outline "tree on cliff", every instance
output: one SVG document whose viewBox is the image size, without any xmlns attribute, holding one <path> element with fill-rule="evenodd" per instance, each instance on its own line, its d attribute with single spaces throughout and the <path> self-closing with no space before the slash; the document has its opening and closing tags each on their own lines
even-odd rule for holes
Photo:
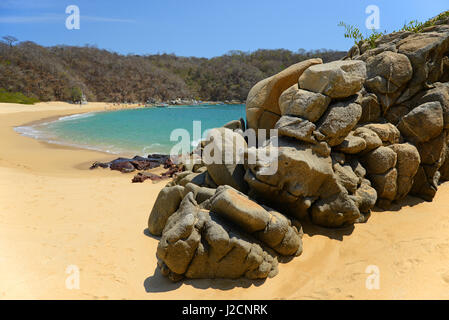
<svg viewBox="0 0 449 320">
<path fill-rule="evenodd" d="M 6 43 L 11 47 L 12 47 L 14 43 L 18 41 L 18 39 L 17 38 L 13 36 L 7 35 L 8 36 L 3 36 L 2 38 L 5 43 Z"/>
</svg>

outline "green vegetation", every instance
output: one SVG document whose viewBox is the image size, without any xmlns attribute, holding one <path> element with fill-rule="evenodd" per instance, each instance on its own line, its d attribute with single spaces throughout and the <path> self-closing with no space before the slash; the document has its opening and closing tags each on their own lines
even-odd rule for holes
<svg viewBox="0 0 449 320">
<path fill-rule="evenodd" d="M 357 44 L 365 39 L 359 28 L 357 26 L 349 25 L 342 21 L 337 25 L 340 27 L 344 27 L 345 31 L 344 36 L 346 38 L 352 39 L 356 42 L 354 43 Z"/>
<path fill-rule="evenodd" d="M 23 94 L 19 92 L 9 92 L 2 88 L 0 88 L 0 102 L 7 103 L 31 104 L 33 104 L 39 102 L 39 100 L 37 99 L 28 97 Z"/>
<path fill-rule="evenodd" d="M 345 29 L 344 37 L 347 38 L 353 39 L 356 45 L 360 45 L 365 41 L 370 44 L 370 48 L 375 48 L 377 39 L 388 33 L 387 31 L 382 32 L 378 32 L 374 30 L 371 31 L 371 34 L 364 36 L 360 30 L 357 26 L 349 25 L 343 22 L 341 22 L 337 25 Z M 449 10 L 423 23 L 416 20 L 413 20 L 409 22 L 404 24 L 402 28 L 394 32 L 406 31 L 411 32 L 418 33 L 422 32 L 425 28 L 437 25 L 441 21 L 449 18 Z"/>
<path fill-rule="evenodd" d="M 370 44 L 371 48 L 375 48 L 376 46 L 375 41 L 379 38 L 387 33 L 386 31 L 384 32 L 377 32 L 375 29 L 371 30 L 371 34 L 364 36 L 363 35 L 358 27 L 346 24 L 347 23 L 341 22 L 337 25 L 345 28 L 345 32 L 344 34 L 345 38 L 348 38 L 353 39 L 356 45 L 360 45 L 362 43 L 366 41 Z"/>
<path fill-rule="evenodd" d="M 139 55 L 123 55 L 89 46 L 81 47 L 64 46 L 44 47 L 31 42 L 22 42 L 12 46 L 0 42 L 0 87 L 6 88 L 10 91 L 22 92 L 27 95 L 36 97 L 41 101 L 78 101 L 80 92 L 84 93 L 88 101 L 126 102 L 166 101 L 178 98 L 193 98 L 204 101 L 245 100 L 250 89 L 257 82 L 281 71 L 291 65 L 310 58 L 319 57 L 325 62 L 337 60 L 345 56 L 346 52 L 320 49 L 312 51 L 299 50 L 295 53 L 285 49 L 273 50 L 260 50 L 250 53 L 238 51 L 232 51 L 222 56 L 212 58 L 182 57 L 171 54 Z"/>
<path fill-rule="evenodd" d="M 73 87 L 71 90 L 71 101 L 75 103 L 80 103 L 82 101 L 83 95 L 82 90 L 78 87 Z"/>
</svg>

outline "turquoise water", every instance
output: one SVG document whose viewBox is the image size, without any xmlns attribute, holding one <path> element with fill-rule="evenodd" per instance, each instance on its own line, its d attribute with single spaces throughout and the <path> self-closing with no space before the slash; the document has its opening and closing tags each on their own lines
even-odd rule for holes
<svg viewBox="0 0 449 320">
<path fill-rule="evenodd" d="M 198 141 L 193 141 L 193 121 L 201 121 L 201 130 L 203 134 L 208 129 L 219 127 L 232 120 L 246 119 L 245 105 L 220 105 L 218 106 L 178 106 L 163 108 L 148 108 L 92 113 L 63 117 L 56 121 L 28 127 L 17 127 L 17 131 L 25 135 L 55 143 L 121 154 L 129 154 L 146 156 L 151 153 L 169 153 L 171 148 L 179 141 L 170 141 L 170 136 L 173 130 L 181 128 L 186 129 L 190 134 L 192 146 L 196 145 Z"/>
</svg>

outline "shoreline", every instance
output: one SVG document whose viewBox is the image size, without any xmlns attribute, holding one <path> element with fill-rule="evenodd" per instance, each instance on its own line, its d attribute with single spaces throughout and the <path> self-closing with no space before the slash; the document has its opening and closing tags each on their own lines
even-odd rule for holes
<svg viewBox="0 0 449 320">
<path fill-rule="evenodd" d="M 60 102 L 47 102 L 45 103 L 39 103 L 35 106 L 43 105 L 60 104 L 64 104 L 76 110 L 83 107 L 88 109 L 78 110 L 82 112 L 68 113 L 70 114 L 65 113 L 58 115 L 54 115 L 35 120 L 15 126 L 14 129 L 17 133 L 25 137 L 31 138 L 55 147 L 64 147 L 85 150 L 95 151 L 112 156 L 131 157 L 137 155 L 131 151 L 116 152 L 104 150 L 94 145 L 81 145 L 61 140 L 50 140 L 31 134 L 32 133 L 21 132 L 20 129 L 26 129 L 31 128 L 32 130 L 34 126 L 55 122 L 69 116 L 75 116 L 95 113 L 113 112 L 127 110 L 139 110 L 151 108 L 158 108 L 155 106 L 142 106 L 139 104 L 126 104 L 121 107 L 110 106 L 110 103 L 96 102 L 90 104 L 101 105 L 93 108 L 88 105 L 78 105 Z M 173 107 L 192 107 L 228 105 L 236 105 L 232 103 L 216 102 L 208 102 L 195 105 L 178 105 L 174 104 L 162 108 Z M 1 114 L 1 107 L 2 103 L 0 103 L 0 116 Z"/>
<path fill-rule="evenodd" d="M 70 145 L 61 143 L 51 142 L 30 136 L 17 131 L 16 129 L 22 127 L 30 127 L 41 124 L 54 121 L 67 116 L 79 115 L 96 112 L 105 112 L 131 109 L 135 109 L 135 106 L 126 107 L 118 109 L 109 110 L 109 104 L 105 103 L 92 103 L 85 105 L 83 109 L 78 109 L 81 107 L 61 102 L 54 102 L 52 103 L 39 103 L 32 105 L 33 109 L 29 105 L 9 104 L 0 103 L 0 118 L 10 115 L 20 115 L 27 116 L 23 119 L 30 119 L 29 121 L 21 122 L 14 122 L 14 124 L 10 126 L 13 132 L 24 139 L 29 139 L 44 146 L 49 149 L 79 151 L 85 151 L 98 154 L 99 158 L 104 160 L 116 156 L 131 156 L 127 153 L 119 154 L 110 153 L 100 150 L 85 148 L 78 146 Z M 9 113 L 4 111 L 5 106 L 10 107 L 13 111 Z M 17 110 L 22 108 L 22 110 Z"/>
<path fill-rule="evenodd" d="M 75 114 L 82 110 L 58 103 L 50 103 L 35 107 L 0 104 L 0 224 L 0 299 L 210 299 L 215 300 L 256 299 L 449 299 L 449 234 L 449 184 L 442 184 L 433 203 L 423 202 L 416 198 L 408 198 L 390 211 L 375 211 L 367 223 L 340 230 L 330 230 L 304 224 L 304 254 L 287 264 L 280 264 L 279 276 L 262 282 L 243 280 L 189 280 L 174 284 L 161 275 L 156 266 L 156 250 L 159 240 L 146 234 L 147 220 L 156 197 L 166 183 L 154 183 L 131 184 L 132 175 L 101 169 L 88 171 L 91 161 L 111 160 L 111 155 L 89 150 L 51 145 L 19 134 L 13 128 L 33 121 Z M 80 273 L 80 290 L 68 290 L 65 285 L 68 275 L 65 270 L 71 265 L 79 266 Z M 380 271 L 380 290 L 366 289 L 367 271 L 368 266 L 377 266 Z M 102 104 L 94 104 L 82 111 L 97 111 L 103 108 Z"/>
<path fill-rule="evenodd" d="M 126 110 L 143 109 L 135 104 L 125 105 L 121 107 L 111 107 L 110 103 L 97 102 L 89 103 L 86 105 L 78 105 L 61 102 L 47 102 L 45 103 L 38 103 L 34 105 L 38 107 L 43 104 L 48 105 L 56 104 L 59 105 L 63 105 L 69 109 L 60 111 L 63 113 L 37 119 L 18 125 L 13 128 L 16 133 L 24 137 L 33 139 L 53 148 L 65 148 L 73 150 L 84 150 L 96 152 L 112 157 L 117 156 L 130 157 L 131 153 L 114 153 L 101 150 L 93 147 L 91 148 L 74 145 L 62 142 L 50 141 L 22 133 L 15 129 L 22 128 L 31 127 L 60 120 L 62 118 L 69 116 L 83 115 L 84 114 L 106 112 L 112 112 Z M 0 103 L 0 116 L 2 115 L 1 110 L 1 106 L 6 104 Z M 88 108 L 81 110 L 77 108 Z"/>
</svg>

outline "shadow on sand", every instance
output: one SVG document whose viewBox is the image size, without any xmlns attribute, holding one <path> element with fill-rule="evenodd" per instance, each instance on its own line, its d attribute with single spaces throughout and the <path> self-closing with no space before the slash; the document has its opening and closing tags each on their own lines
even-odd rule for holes
<svg viewBox="0 0 449 320">
<path fill-rule="evenodd" d="M 334 229 L 322 227 L 315 225 L 308 219 L 301 222 L 303 229 L 304 233 L 311 237 L 316 236 L 325 236 L 331 239 L 336 240 L 343 241 L 345 236 L 350 236 L 354 230 L 354 226 L 352 225 L 347 227 L 341 228 L 336 228 Z"/>
<path fill-rule="evenodd" d="M 147 227 L 145 230 L 144 228 L 143 234 L 146 236 L 155 240 L 158 240 L 159 242 L 160 238 L 160 237 L 152 235 Z"/>
<path fill-rule="evenodd" d="M 376 206 L 373 210 L 373 212 L 386 212 L 390 211 L 397 212 L 401 210 L 402 208 L 407 207 L 413 207 L 425 202 L 427 202 L 426 200 L 416 197 L 412 196 L 408 196 L 403 199 L 399 201 L 392 203 L 390 208 L 386 209 L 383 209 Z"/>
<path fill-rule="evenodd" d="M 207 289 L 211 288 L 224 291 L 231 290 L 235 288 L 248 288 L 252 286 L 260 286 L 265 283 L 265 279 L 261 280 L 256 280 L 240 279 L 236 280 L 224 279 L 206 279 L 184 280 L 175 283 L 163 276 L 160 272 L 159 268 L 156 267 L 153 275 L 145 279 L 143 284 L 146 292 L 149 293 L 157 293 L 173 291 L 184 285 L 189 285 L 197 289 Z"/>
<path fill-rule="evenodd" d="M 235 280 L 227 279 L 206 279 L 184 280 L 177 282 L 173 282 L 166 277 L 162 275 L 158 267 L 156 265 L 153 275 L 145 279 L 143 285 L 147 293 L 156 293 L 173 291 L 184 285 L 189 285 L 197 289 L 207 289 L 211 288 L 225 291 L 237 288 L 248 288 L 252 286 L 260 286 L 267 280 L 257 280 L 239 279 Z M 159 241 L 160 237 L 152 235 L 147 228 L 143 232 L 144 235 L 155 240 Z"/>
</svg>

